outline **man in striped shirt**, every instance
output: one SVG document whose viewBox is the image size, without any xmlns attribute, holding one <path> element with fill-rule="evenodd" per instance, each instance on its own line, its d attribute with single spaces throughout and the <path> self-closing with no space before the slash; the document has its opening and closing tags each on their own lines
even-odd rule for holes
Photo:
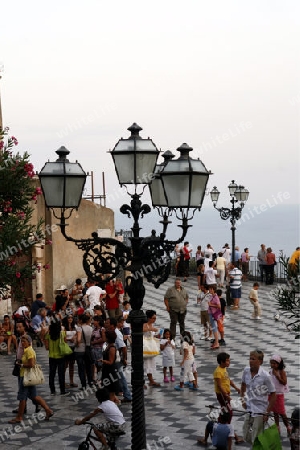
<svg viewBox="0 0 300 450">
<path fill-rule="evenodd" d="M 230 293 L 234 303 L 233 304 L 232 308 L 234 309 L 238 309 L 239 307 L 240 300 L 241 296 L 241 292 L 242 282 L 241 284 L 242 276 L 242 271 L 236 267 L 231 263 L 229 266 L 229 271 L 228 276 L 229 274 L 230 288 Z"/>
</svg>

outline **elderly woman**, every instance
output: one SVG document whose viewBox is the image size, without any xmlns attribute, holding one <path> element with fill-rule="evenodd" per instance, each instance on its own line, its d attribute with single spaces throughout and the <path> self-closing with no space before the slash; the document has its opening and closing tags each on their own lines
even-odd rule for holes
<svg viewBox="0 0 300 450">
<path fill-rule="evenodd" d="M 45 420 L 49 420 L 53 415 L 53 411 L 49 407 L 43 398 L 37 395 L 36 386 L 29 386 L 25 387 L 23 383 L 25 369 L 34 367 L 36 363 L 36 354 L 32 346 L 32 340 L 30 336 L 25 334 L 26 335 L 21 336 L 21 341 L 24 351 L 20 365 L 19 389 L 18 394 L 19 405 L 17 415 L 14 419 L 10 420 L 8 423 L 12 424 L 16 424 L 20 423 L 23 419 L 24 411 L 26 406 L 26 402 L 28 397 L 45 410 L 46 414 Z"/>
</svg>

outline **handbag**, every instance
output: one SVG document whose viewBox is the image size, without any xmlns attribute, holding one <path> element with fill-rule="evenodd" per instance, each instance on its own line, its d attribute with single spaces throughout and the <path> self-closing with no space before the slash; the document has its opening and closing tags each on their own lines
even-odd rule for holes
<svg viewBox="0 0 300 450">
<path fill-rule="evenodd" d="M 73 351 L 70 347 L 64 340 L 64 336 L 62 332 L 61 331 L 60 336 L 59 348 L 61 356 L 65 356 L 69 355 L 73 353 Z"/>
<path fill-rule="evenodd" d="M 273 425 L 266 429 L 256 437 L 253 445 L 252 450 L 282 450 L 282 448 L 280 436 L 276 424 L 273 424 Z"/>
<path fill-rule="evenodd" d="M 23 384 L 25 387 L 39 385 L 44 383 L 45 379 L 44 380 L 44 375 L 40 365 L 36 364 L 34 367 L 28 368 L 24 368 L 24 373 Z"/>
<path fill-rule="evenodd" d="M 12 375 L 15 376 L 19 377 L 20 375 L 20 370 L 21 368 L 19 362 L 16 360 L 14 363 L 13 372 L 12 370 Z"/>
<path fill-rule="evenodd" d="M 153 337 L 154 336 L 149 337 L 143 336 L 143 354 L 144 358 L 154 357 L 155 356 L 159 355 L 160 351 L 159 344 L 159 340 Z"/>
</svg>

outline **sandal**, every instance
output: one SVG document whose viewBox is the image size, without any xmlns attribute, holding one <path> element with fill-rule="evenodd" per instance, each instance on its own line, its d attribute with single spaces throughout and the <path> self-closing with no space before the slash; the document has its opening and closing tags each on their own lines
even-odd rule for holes
<svg viewBox="0 0 300 450">
<path fill-rule="evenodd" d="M 155 382 L 156 383 L 149 384 L 150 387 L 161 387 L 161 385 L 160 384 Z"/>
<path fill-rule="evenodd" d="M 45 421 L 49 421 L 49 420 L 54 414 L 55 413 L 51 410 L 49 414 L 46 414 Z"/>
<path fill-rule="evenodd" d="M 7 422 L 10 424 L 20 424 L 22 421 L 21 420 L 13 419 Z"/>
<path fill-rule="evenodd" d="M 74 383 L 71 383 L 70 386 L 72 388 L 78 387 L 78 384 Z"/>
<path fill-rule="evenodd" d="M 219 349 L 219 346 L 215 346 L 213 345 L 212 344 L 211 349 Z"/>
<path fill-rule="evenodd" d="M 206 442 L 204 438 L 199 438 L 198 440 L 197 438 L 197 443 L 201 445 L 205 446 L 209 445 L 208 444 L 207 440 Z"/>
</svg>

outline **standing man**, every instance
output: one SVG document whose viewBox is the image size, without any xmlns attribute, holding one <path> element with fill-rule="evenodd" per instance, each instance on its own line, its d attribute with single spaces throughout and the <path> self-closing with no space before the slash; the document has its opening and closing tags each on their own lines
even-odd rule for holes
<svg viewBox="0 0 300 450">
<path fill-rule="evenodd" d="M 239 250 L 239 247 L 237 246 L 235 247 L 234 258 L 234 263 L 235 267 L 240 268 L 241 258 L 241 254 Z"/>
<path fill-rule="evenodd" d="M 88 284 L 88 288 L 83 298 L 86 302 L 87 299 L 89 304 L 89 309 L 93 310 L 96 305 L 100 305 L 100 296 L 106 293 L 100 287 L 96 285 L 95 281 L 89 279 Z"/>
<path fill-rule="evenodd" d="M 229 272 L 230 292 L 232 299 L 233 297 L 233 303 L 234 301 L 232 308 L 234 309 L 238 309 L 239 307 L 241 295 L 242 279 L 242 271 L 236 267 L 233 263 L 230 263 L 229 268 Z"/>
<path fill-rule="evenodd" d="M 276 391 L 274 385 L 268 372 L 264 370 L 261 366 L 263 363 L 264 354 L 261 350 L 250 351 L 249 366 L 245 368 L 242 377 L 241 391 L 240 394 L 243 402 L 243 406 L 247 411 L 244 421 L 243 430 L 244 440 L 252 445 L 257 437 L 263 431 L 265 421 L 266 423 L 276 398 Z"/>
<path fill-rule="evenodd" d="M 217 284 L 216 277 L 219 277 L 218 272 L 215 268 L 215 262 L 213 261 L 209 261 L 209 268 L 205 270 L 204 275 L 205 273 L 205 283 L 209 289 L 209 287 L 213 287 L 217 288 Z"/>
<path fill-rule="evenodd" d="M 259 266 L 261 280 L 259 281 L 263 282 L 263 278 L 265 270 L 266 262 L 266 254 L 267 256 L 266 246 L 263 244 L 261 244 L 261 249 L 259 250 L 257 255 Z"/>
<path fill-rule="evenodd" d="M 185 329 L 185 318 L 187 310 L 188 296 L 187 292 L 181 285 L 181 280 L 177 278 L 175 280 L 175 285 L 167 290 L 164 298 L 164 302 L 167 310 L 170 316 L 170 328 L 172 339 L 175 339 L 176 333 L 176 326 L 177 322 L 179 323 L 181 336 Z"/>
</svg>

